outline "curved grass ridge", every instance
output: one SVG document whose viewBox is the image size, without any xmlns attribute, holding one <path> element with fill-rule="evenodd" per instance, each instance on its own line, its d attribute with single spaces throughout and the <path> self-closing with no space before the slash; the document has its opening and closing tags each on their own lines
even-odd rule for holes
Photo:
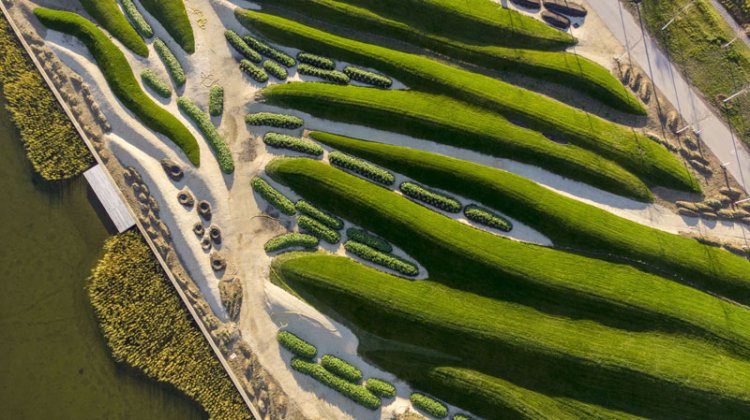
<svg viewBox="0 0 750 420">
<path fill-rule="evenodd" d="M 197 141 L 185 126 L 173 115 L 156 104 L 140 87 L 125 56 L 113 42 L 99 29 L 90 21 L 74 13 L 43 8 L 35 8 L 34 13 L 44 25 L 51 29 L 75 36 L 86 45 L 89 51 L 93 56 L 113 92 L 122 103 L 140 119 L 142 123 L 153 130 L 162 134 L 175 143 L 182 150 L 193 165 L 200 166 L 200 153 Z"/>
<path fill-rule="evenodd" d="M 117 0 L 80 0 L 80 2 L 88 14 L 97 22 L 108 31 L 126 47 L 138 55 L 144 57 L 148 57 L 149 53 L 148 47 L 132 25 L 128 21 L 117 4 Z"/>
<path fill-rule="evenodd" d="M 478 201 L 532 227 L 548 237 L 559 247 L 583 251 L 603 258 L 626 262 L 641 267 L 646 266 L 657 272 L 673 273 L 688 283 L 750 306 L 750 262 L 721 249 L 702 244 L 692 239 L 654 229 L 626 219 L 560 194 L 517 175 L 471 162 L 420 150 L 349 138 L 321 132 L 310 132 L 310 137 L 326 145 L 352 154 L 386 167 L 397 169 L 403 174 L 421 182 L 428 182 L 434 186 Z"/>
<path fill-rule="evenodd" d="M 507 239 L 453 220 L 362 179 L 342 172 L 320 162 L 302 158 L 292 159 L 275 159 L 265 168 L 269 176 L 293 189 L 304 198 L 314 202 L 320 207 L 385 238 L 422 264 L 433 280 L 476 293 L 502 297 L 530 305 L 540 304 L 558 313 L 574 317 L 600 320 L 615 324 L 625 323 L 633 328 L 655 329 L 657 325 L 719 340 L 729 348 L 745 355 L 750 351 L 750 310 L 675 282 L 641 271 L 629 266 L 586 257 L 571 253 Z M 554 301 L 549 300 L 549 295 L 555 295 Z M 460 276 L 455 272 L 460 266 Z"/>
<path fill-rule="evenodd" d="M 619 163 L 650 183 L 687 191 L 699 191 L 700 187 L 683 164 L 664 147 L 635 132 L 633 128 L 616 124 L 574 108 L 547 97 L 486 76 L 451 66 L 432 59 L 351 40 L 320 31 L 283 18 L 247 10 L 237 9 L 235 15 L 242 24 L 277 42 L 316 53 L 333 56 L 357 65 L 375 69 L 398 79 L 412 88 L 448 95 L 502 114 L 506 117 L 524 123 L 532 129 L 562 138 L 576 145 L 594 151 L 604 157 Z"/>
<path fill-rule="evenodd" d="M 191 54 L 195 52 L 195 43 L 193 30 L 184 5 L 183 0 L 139 0 L 143 7 L 155 18 L 159 21 L 170 35 L 182 48 L 186 53 Z"/>
<path fill-rule="evenodd" d="M 194 122 L 210 145 L 215 154 L 222 172 L 229 174 L 233 173 L 235 168 L 231 151 L 225 140 L 221 135 L 213 124 L 209 115 L 202 110 L 187 97 L 183 96 L 177 99 L 178 108 L 182 111 Z"/>
<path fill-rule="evenodd" d="M 615 163 L 579 147 L 559 144 L 548 139 L 539 133 L 516 125 L 501 116 L 446 97 L 413 91 L 387 90 L 351 86 L 347 87 L 321 83 L 291 83 L 267 87 L 262 94 L 265 101 L 271 104 L 300 110 L 321 118 L 389 130 L 408 135 L 538 166 L 563 176 L 580 181 L 613 193 L 630 197 L 643 201 L 653 201 L 653 196 L 647 186 L 634 175 Z"/>
</svg>

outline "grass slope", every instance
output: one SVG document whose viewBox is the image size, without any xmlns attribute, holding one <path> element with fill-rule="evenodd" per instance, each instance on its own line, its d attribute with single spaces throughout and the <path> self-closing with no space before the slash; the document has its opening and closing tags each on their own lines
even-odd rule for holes
<svg viewBox="0 0 750 420">
<path fill-rule="evenodd" d="M 496 114 L 446 97 L 414 91 L 386 90 L 318 83 L 289 83 L 270 86 L 263 91 L 263 98 L 268 103 L 297 109 L 319 117 L 393 131 L 437 142 L 536 165 L 566 177 L 580 181 L 614 193 L 632 197 L 642 201 L 650 201 L 652 197 L 650 190 L 640 179 L 620 166 L 589 151 L 572 145 L 562 145 L 546 138 L 539 133 L 516 125 Z"/>
<path fill-rule="evenodd" d="M 148 57 L 149 51 L 144 41 L 128 21 L 120 9 L 116 0 L 79 0 L 88 14 L 128 48 L 135 53 L 143 57 Z"/>
<path fill-rule="evenodd" d="M 155 103 L 141 88 L 125 56 L 113 42 L 98 28 L 91 22 L 77 14 L 71 12 L 59 11 L 43 8 L 37 8 L 33 11 L 43 24 L 49 28 L 74 36 L 86 45 L 89 51 L 93 56 L 102 72 L 109 86 L 120 101 L 148 127 L 164 135 L 181 148 L 189 160 L 197 167 L 200 163 L 199 147 L 196 139 L 178 119 L 166 110 Z"/>
<path fill-rule="evenodd" d="M 237 9 L 235 13 L 242 24 L 277 42 L 322 55 L 332 56 L 365 67 L 374 68 L 407 84 L 412 88 L 448 95 L 475 105 L 484 107 L 501 113 L 509 119 L 519 121 L 530 128 L 565 140 L 598 153 L 604 157 L 616 161 L 626 168 L 640 174 L 649 182 L 677 189 L 696 191 L 700 188 L 683 163 L 662 146 L 637 133 L 634 129 L 616 124 L 574 108 L 544 96 L 486 76 L 448 65 L 432 59 L 351 40 L 317 30 L 283 18 L 247 10 Z"/>
<path fill-rule="evenodd" d="M 195 43 L 193 31 L 183 0 L 140 0 L 142 5 L 152 16 L 158 20 L 177 43 L 189 54 L 195 53 Z"/>
</svg>

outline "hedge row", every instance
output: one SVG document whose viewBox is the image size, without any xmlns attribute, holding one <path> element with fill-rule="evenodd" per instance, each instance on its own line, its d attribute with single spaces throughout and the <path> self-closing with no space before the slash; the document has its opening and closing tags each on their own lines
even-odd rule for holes
<svg viewBox="0 0 750 420">
<path fill-rule="evenodd" d="M 254 177 L 251 182 L 252 188 L 264 199 L 283 213 L 290 216 L 295 214 L 296 212 L 294 205 L 290 200 L 260 177 Z"/>
<path fill-rule="evenodd" d="M 345 85 L 349 83 L 349 77 L 345 74 L 341 72 L 334 70 L 326 70 L 306 64 L 302 63 L 298 65 L 298 72 L 299 74 L 312 76 L 338 84 Z"/>
<path fill-rule="evenodd" d="M 240 70 L 244 72 L 257 82 L 262 83 L 268 81 L 268 75 L 260 68 L 248 60 L 244 59 L 240 63 Z"/>
<path fill-rule="evenodd" d="M 455 414 L 452 418 L 452 420 L 472 420 L 472 418 L 467 415 L 461 414 Z"/>
<path fill-rule="evenodd" d="M 160 57 L 168 71 L 169 75 L 177 87 L 181 86 L 186 83 L 186 76 L 182 66 L 168 46 L 162 40 L 157 38 L 153 43 L 155 50 Z"/>
<path fill-rule="evenodd" d="M 471 203 L 464 208 L 464 214 L 468 219 L 484 225 L 493 228 L 506 232 L 510 232 L 513 227 L 512 223 L 508 220 L 500 215 L 485 208 L 480 207 Z"/>
<path fill-rule="evenodd" d="M 193 120 L 214 151 L 217 160 L 222 171 L 227 174 L 234 172 L 234 164 L 231 152 L 225 140 L 221 135 L 213 124 L 209 115 L 204 112 L 188 98 L 183 96 L 178 98 L 177 103 L 179 109 L 186 113 L 188 117 Z"/>
<path fill-rule="evenodd" d="M 323 154 L 323 148 L 317 144 L 310 141 L 288 135 L 270 132 L 264 136 L 264 143 L 272 147 L 286 149 L 290 150 L 315 156 L 319 156 Z"/>
<path fill-rule="evenodd" d="M 347 66 L 343 69 L 343 73 L 345 74 L 352 80 L 383 88 L 390 88 L 393 83 L 392 79 L 386 76 L 376 73 L 352 66 Z"/>
<path fill-rule="evenodd" d="M 375 264 L 385 267 L 405 275 L 413 277 L 419 275 L 419 268 L 414 264 L 392 255 L 387 254 L 361 243 L 351 240 L 347 240 L 344 245 L 346 250 L 357 256 Z"/>
<path fill-rule="evenodd" d="M 293 358 L 291 364 L 292 368 L 317 380 L 323 384 L 337 391 L 358 404 L 373 410 L 380 408 L 381 404 L 381 400 L 361 385 L 356 385 L 349 382 L 334 375 L 318 364 L 298 358 Z"/>
<path fill-rule="evenodd" d="M 305 215 L 298 216 L 297 222 L 300 227 L 311 234 L 331 244 L 335 244 L 339 242 L 341 238 L 340 234 L 314 219 Z"/>
<path fill-rule="evenodd" d="M 195 44 L 194 35 L 190 21 L 183 0 L 140 0 L 141 5 L 156 19 L 158 20 L 170 35 L 182 48 L 186 52 L 190 54 L 195 53 Z"/>
<path fill-rule="evenodd" d="M 156 93 L 160 96 L 164 98 L 169 98 L 172 92 L 170 86 L 165 82 L 151 69 L 146 69 L 141 74 L 141 78 L 144 84 L 150 88 Z"/>
<path fill-rule="evenodd" d="M 227 40 L 232 47 L 241 55 L 245 58 L 255 63 L 259 63 L 263 60 L 260 54 L 248 46 L 245 41 L 241 38 L 239 34 L 231 30 L 226 30 L 224 33 Z"/>
<path fill-rule="evenodd" d="M 277 251 L 284 250 L 294 247 L 301 247 L 307 249 L 313 249 L 317 247 L 319 243 L 319 238 L 310 235 L 298 233 L 287 233 L 275 237 L 266 242 L 263 249 L 268 253 Z"/>
<path fill-rule="evenodd" d="M 243 39 L 247 45 L 258 52 L 262 55 L 272 59 L 286 67 L 291 67 L 296 64 L 296 60 L 292 57 L 285 53 L 258 39 L 249 35 L 243 37 Z"/>
<path fill-rule="evenodd" d="M 393 398 L 396 394 L 396 387 L 387 381 L 375 378 L 369 378 L 365 383 L 365 387 L 371 392 L 376 395 L 382 398 Z"/>
<path fill-rule="evenodd" d="M 221 86 L 215 85 L 210 88 L 209 94 L 209 114 L 212 116 L 220 116 L 223 114 L 224 106 L 224 88 Z"/>
<path fill-rule="evenodd" d="M 362 229 L 352 227 L 346 230 L 347 238 L 350 240 L 365 244 L 366 245 L 379 251 L 386 253 L 390 253 L 394 250 L 389 242 L 378 236 L 372 234 Z"/>
<path fill-rule="evenodd" d="M 317 354 L 317 348 L 289 331 L 282 330 L 277 333 L 277 341 L 285 348 L 297 356 L 312 360 Z"/>
<path fill-rule="evenodd" d="M 246 123 L 253 126 L 269 126 L 277 128 L 290 129 L 296 129 L 302 127 L 304 123 L 303 119 L 298 117 L 284 114 L 265 112 L 260 112 L 256 113 L 252 113 L 247 115 L 245 119 Z"/>
<path fill-rule="evenodd" d="M 395 178 L 393 174 L 366 161 L 337 151 L 329 153 L 328 157 L 331 164 L 344 168 L 384 185 L 391 185 L 395 182 Z"/>
<path fill-rule="evenodd" d="M 303 63 L 326 70 L 334 70 L 336 66 L 335 62 L 329 58 L 313 54 L 302 52 L 297 53 L 297 59 L 299 63 Z"/>
<path fill-rule="evenodd" d="M 138 55 L 144 57 L 148 57 L 149 53 L 148 47 L 136 31 L 131 25 L 118 7 L 116 0 L 80 0 L 81 4 L 90 16 L 117 39 L 126 47 Z"/>
<path fill-rule="evenodd" d="M 447 212 L 454 213 L 461 212 L 462 204 L 453 198 L 428 189 L 420 185 L 410 182 L 402 182 L 399 188 L 406 196 L 420 201 Z"/>
<path fill-rule="evenodd" d="M 326 354 L 322 357 L 320 363 L 325 369 L 343 379 L 356 384 L 362 382 L 363 377 L 361 370 L 347 362 L 335 356 Z"/>
<path fill-rule="evenodd" d="M 444 418 L 448 416 L 448 410 L 446 406 L 440 402 L 423 394 L 415 392 L 411 394 L 410 399 L 415 408 L 425 412 L 430 415 L 437 418 Z"/>
<path fill-rule="evenodd" d="M 276 78 L 282 81 L 288 79 L 288 74 L 287 70 L 274 61 L 269 60 L 265 60 L 262 65 L 266 72 L 270 74 Z"/>
<path fill-rule="evenodd" d="M 300 213 L 311 217 L 331 228 L 336 230 L 340 230 L 344 227 L 344 222 L 336 216 L 319 209 L 312 204 L 304 200 L 300 200 L 295 203 L 296 210 Z"/>
<path fill-rule="evenodd" d="M 126 15 L 137 31 L 143 36 L 147 38 L 152 38 L 154 35 L 152 27 L 148 23 L 140 12 L 135 5 L 132 0 L 120 0 L 124 11 Z"/>
</svg>

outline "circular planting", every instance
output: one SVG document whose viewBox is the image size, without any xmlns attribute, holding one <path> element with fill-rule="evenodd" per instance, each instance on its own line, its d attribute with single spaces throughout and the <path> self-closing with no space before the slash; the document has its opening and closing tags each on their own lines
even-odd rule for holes
<svg viewBox="0 0 750 420">
<path fill-rule="evenodd" d="M 201 223 L 200 222 L 196 222 L 193 227 L 193 231 L 197 236 L 202 237 L 205 233 L 205 229 Z"/>
<path fill-rule="evenodd" d="M 207 251 L 211 249 L 212 248 L 212 244 L 209 238 L 205 237 L 201 240 L 201 246 L 203 250 Z M 213 267 L 213 262 L 212 265 Z"/>
<path fill-rule="evenodd" d="M 166 173 L 172 180 L 177 181 L 181 180 L 184 176 L 184 173 L 181 167 L 176 163 L 170 159 L 161 159 L 161 164 Z"/>
<path fill-rule="evenodd" d="M 205 200 L 202 200 L 198 202 L 197 209 L 199 215 L 206 220 L 210 220 L 211 218 L 212 213 L 211 206 L 209 202 Z"/>
<path fill-rule="evenodd" d="M 209 235 L 212 241 L 217 244 L 220 244 L 222 239 L 222 234 L 221 230 L 218 226 L 214 225 L 212 225 L 209 229 Z"/>
<path fill-rule="evenodd" d="M 214 271 L 221 271 L 225 269 L 226 267 L 226 260 L 219 254 L 215 252 L 211 254 L 211 266 Z"/>
<path fill-rule="evenodd" d="M 190 208 L 194 205 L 194 199 L 191 193 L 186 189 L 185 189 L 181 191 L 180 191 L 177 196 L 178 200 L 179 203 L 184 206 Z"/>
</svg>

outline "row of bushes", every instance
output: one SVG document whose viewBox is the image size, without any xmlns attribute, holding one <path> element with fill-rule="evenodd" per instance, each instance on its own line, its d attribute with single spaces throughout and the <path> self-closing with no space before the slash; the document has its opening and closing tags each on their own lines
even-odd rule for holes
<svg viewBox="0 0 750 420">
<path fill-rule="evenodd" d="M 176 86 L 181 86 L 185 84 L 186 80 L 186 76 L 183 67 L 168 46 L 162 40 L 157 38 L 153 43 L 154 48 L 166 67 L 169 74 Z"/>
<path fill-rule="evenodd" d="M 464 214 L 468 219 L 484 225 L 493 228 L 506 232 L 510 232 L 512 229 L 512 223 L 508 220 L 500 215 L 488 209 L 471 204 L 464 207 Z"/>
<path fill-rule="evenodd" d="M 140 0 L 141 5 L 156 19 L 158 20 L 170 35 L 183 49 L 186 53 L 191 54 L 195 52 L 195 46 L 194 35 L 190 21 L 183 0 Z"/>
<path fill-rule="evenodd" d="M 317 144 L 307 140 L 283 134 L 270 132 L 264 136 L 264 143 L 272 147 L 281 148 L 315 156 L 319 156 L 323 154 L 323 148 Z"/>
<path fill-rule="evenodd" d="M 292 67 L 296 64 L 296 60 L 292 57 L 285 53 L 258 39 L 249 35 L 243 37 L 243 39 L 247 45 L 262 55 L 267 57 L 287 67 Z"/>
<path fill-rule="evenodd" d="M 296 129 L 302 127 L 304 123 L 303 119 L 295 116 L 283 114 L 267 112 L 259 112 L 257 113 L 252 113 L 247 115 L 245 119 L 246 123 L 253 126 L 267 126 L 286 129 Z"/>
<path fill-rule="evenodd" d="M 141 77 L 145 85 L 152 89 L 156 93 L 160 96 L 164 98 L 169 98 L 172 92 L 170 86 L 164 81 L 151 69 L 147 69 L 141 73 Z"/>
<path fill-rule="evenodd" d="M 344 227 L 344 222 L 336 216 L 319 209 L 312 204 L 304 200 L 300 200 L 295 203 L 296 210 L 300 213 L 311 217 L 331 228 L 336 230 L 340 230 Z"/>
<path fill-rule="evenodd" d="M 314 359 L 317 354 L 317 348 L 289 331 L 282 330 L 277 333 L 277 341 L 285 348 L 297 356 L 310 360 Z"/>
<path fill-rule="evenodd" d="M 223 115 L 224 103 L 224 87 L 217 85 L 215 85 L 210 88 L 209 95 L 209 114 L 214 117 Z"/>
<path fill-rule="evenodd" d="M 299 63 L 303 63 L 326 70 L 334 70 L 336 66 L 335 62 L 330 58 L 308 53 L 302 52 L 297 53 L 297 59 Z"/>
<path fill-rule="evenodd" d="M 364 160 L 347 155 L 337 151 L 329 153 L 328 157 L 331 164 L 344 168 L 384 185 L 392 185 L 395 181 L 394 175 L 390 172 L 374 165 Z M 311 133 L 311 138 L 315 139 L 315 133 Z"/>
<path fill-rule="evenodd" d="M 394 385 L 384 380 L 379 379 L 375 378 L 369 378 L 365 383 L 365 387 L 371 392 L 376 395 L 382 398 L 392 398 L 396 396 L 396 389 Z"/>
<path fill-rule="evenodd" d="M 306 64 L 302 63 L 298 65 L 298 72 L 299 74 L 312 76 L 338 84 L 345 85 L 349 83 L 349 77 L 345 74 L 341 72 L 334 70 L 326 70 Z"/>
<path fill-rule="evenodd" d="M 350 240 L 364 244 L 379 251 L 386 253 L 391 253 L 393 249 L 392 245 L 384 239 L 368 232 L 363 229 L 355 228 L 351 227 L 346 230 L 347 238 Z"/>
<path fill-rule="evenodd" d="M 124 11 L 126 15 L 132 24 L 139 33 L 146 38 L 152 38 L 154 35 L 152 27 L 148 23 L 140 12 L 135 5 L 132 0 L 120 0 Z"/>
<path fill-rule="evenodd" d="M 373 410 L 380 408 L 382 401 L 363 386 L 353 384 L 331 373 L 317 363 L 307 361 L 300 358 L 293 358 L 291 364 L 292 368 L 317 380 L 323 384 L 337 391 L 358 404 Z"/>
<path fill-rule="evenodd" d="M 402 183 L 399 187 L 403 194 L 409 197 L 420 201 L 447 212 L 454 213 L 460 212 L 462 207 L 461 203 L 451 197 L 446 196 L 417 184 L 408 181 Z"/>
<path fill-rule="evenodd" d="M 245 41 L 241 38 L 239 34 L 231 30 L 226 30 L 224 33 L 227 40 L 232 47 L 241 55 L 246 59 L 251 61 L 255 63 L 260 63 L 262 59 L 261 55 L 253 49 L 249 47 Z"/>
<path fill-rule="evenodd" d="M 347 362 L 335 356 L 327 354 L 322 357 L 320 363 L 325 369 L 341 378 L 353 383 L 357 384 L 361 382 L 363 378 L 361 370 Z"/>
<path fill-rule="evenodd" d="M 89 15 L 129 49 L 135 53 L 143 57 L 148 57 L 149 53 L 148 48 L 143 40 L 131 25 L 120 10 L 116 0 L 80 0 L 81 4 Z"/>
<path fill-rule="evenodd" d="M 269 253 L 284 250 L 295 247 L 299 247 L 307 249 L 315 249 L 319 244 L 319 238 L 305 234 L 292 232 L 280 235 L 273 238 L 266 242 L 264 246 L 264 250 Z"/>
<path fill-rule="evenodd" d="M 197 126 L 212 148 L 222 171 L 227 174 L 234 172 L 234 163 L 231 152 L 225 140 L 218 131 L 212 122 L 210 116 L 204 112 L 188 98 L 184 96 L 177 99 L 178 108 L 184 112 Z"/>
<path fill-rule="evenodd" d="M 288 71 L 277 63 L 273 61 L 269 60 L 265 60 L 262 64 L 264 70 L 273 76 L 277 79 L 282 81 L 288 79 Z"/>
<path fill-rule="evenodd" d="M 268 75 L 259 67 L 248 60 L 244 59 L 240 61 L 240 70 L 248 74 L 251 78 L 260 83 L 265 83 L 268 79 Z"/>
<path fill-rule="evenodd" d="M 310 217 L 305 215 L 300 215 L 297 220 L 299 227 L 313 235 L 331 244 L 335 244 L 339 242 L 341 238 L 340 234 L 334 230 L 331 229 L 325 225 Z"/>
<path fill-rule="evenodd" d="M 349 239 L 343 246 L 349 252 L 372 263 L 391 269 L 404 275 L 413 277 L 419 275 L 419 268 L 414 264 L 392 255 L 387 254 L 364 244 Z"/>
<path fill-rule="evenodd" d="M 254 177 L 251 182 L 251 187 L 263 198 L 273 206 L 283 213 L 290 216 L 296 214 L 295 206 L 290 200 L 260 177 Z"/>
<path fill-rule="evenodd" d="M 444 418 L 448 416 L 448 408 L 440 402 L 430 397 L 416 392 L 411 394 L 410 399 L 411 403 L 418 409 L 425 412 L 430 415 L 437 418 Z"/>
<path fill-rule="evenodd" d="M 347 66 L 343 69 L 343 73 L 345 74 L 352 80 L 383 88 L 390 88 L 393 83 L 392 79 L 386 76 L 376 73 L 352 66 Z"/>
</svg>

